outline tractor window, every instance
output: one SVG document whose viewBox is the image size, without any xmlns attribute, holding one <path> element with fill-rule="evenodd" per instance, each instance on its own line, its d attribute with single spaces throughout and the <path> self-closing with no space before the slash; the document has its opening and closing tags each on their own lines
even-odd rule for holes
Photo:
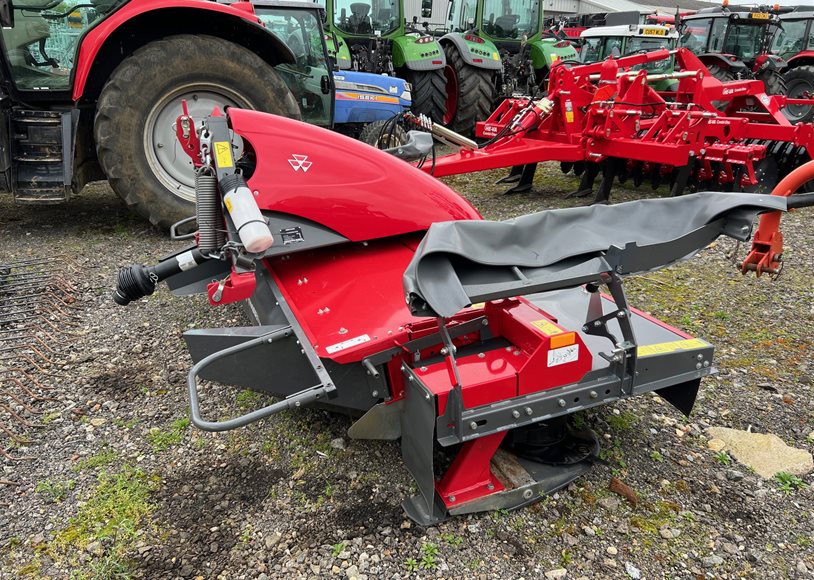
<svg viewBox="0 0 814 580">
<path fill-rule="evenodd" d="M 254 8 L 265 26 L 288 46 L 295 55 L 295 63 L 282 63 L 274 67 L 286 83 L 299 104 L 303 120 L 312 124 L 330 126 L 332 118 L 332 95 L 323 93 L 323 78 L 331 74 L 328 63 L 323 30 L 317 11 L 267 7 L 258 5 Z"/>
<path fill-rule="evenodd" d="M 600 37 L 593 37 L 589 38 L 586 38 L 580 52 L 580 60 L 584 63 L 592 63 L 602 60 L 601 47 L 603 39 Z"/>
<path fill-rule="evenodd" d="M 14 27 L 2 29 L 3 47 L 15 85 L 20 90 L 68 90 L 70 86 L 70 77 L 77 54 L 80 37 L 92 24 L 126 0 L 57 0 L 48 2 L 13 3 Z"/>
<path fill-rule="evenodd" d="M 493 38 L 502 39 L 519 39 L 524 35 L 531 36 L 537 33 L 539 16 L 538 10 L 539 0 L 485 0 L 483 10 L 483 31 Z"/>
<path fill-rule="evenodd" d="M 749 61 L 754 59 L 760 54 L 764 37 L 767 32 L 766 27 L 757 25 L 746 25 L 731 23 L 727 31 L 722 53 L 736 55 L 740 60 Z"/>
<path fill-rule="evenodd" d="M 453 27 L 455 32 L 465 32 L 471 29 L 476 17 L 477 0 L 461 0 L 460 11 L 457 18 L 453 18 Z"/>
<path fill-rule="evenodd" d="M 401 16 L 399 0 L 368 0 L 364 1 L 352 0 L 335 0 L 334 15 L 335 24 L 340 30 L 349 34 L 369 36 L 390 34 L 400 26 Z"/>
<path fill-rule="evenodd" d="M 720 53 L 725 52 L 724 45 L 728 24 L 728 19 L 722 18 L 714 20 L 709 41 L 709 52 L 716 53 Z"/>
<path fill-rule="evenodd" d="M 629 37 L 623 54 L 628 55 L 644 52 L 649 52 L 664 49 L 670 49 L 673 44 L 673 39 L 666 37 L 656 37 L 649 36 L 645 37 Z M 634 67 L 634 70 L 644 69 L 651 73 L 663 73 L 670 72 L 673 67 L 673 59 L 669 58 L 648 63 Z"/>
<path fill-rule="evenodd" d="M 617 58 L 622 57 L 623 45 L 623 39 L 620 35 L 615 37 L 605 37 L 604 39 L 602 50 L 602 58 L 608 58 L 612 57 Z"/>
<path fill-rule="evenodd" d="M 713 19 L 708 18 L 702 19 L 694 19 L 686 21 L 683 25 L 681 35 L 679 41 L 679 46 L 686 48 L 695 54 L 701 54 L 707 51 L 707 41 L 709 37 L 710 28 L 713 23 Z M 726 19 L 714 19 L 723 23 Z"/>
<path fill-rule="evenodd" d="M 797 21 L 784 21 L 782 28 L 777 29 L 773 37 L 770 52 L 783 58 L 786 59 L 804 50 L 806 41 L 805 30 L 807 23 L 804 19 Z"/>
</svg>

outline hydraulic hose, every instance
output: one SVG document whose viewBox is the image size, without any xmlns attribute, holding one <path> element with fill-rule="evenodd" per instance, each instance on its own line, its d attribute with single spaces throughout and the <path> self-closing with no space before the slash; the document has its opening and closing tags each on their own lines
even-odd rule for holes
<svg viewBox="0 0 814 580">
<path fill-rule="evenodd" d="M 117 285 L 112 295 L 113 301 L 122 306 L 126 306 L 131 302 L 153 294 L 158 283 L 172 276 L 191 269 L 209 259 L 197 249 L 193 249 L 161 262 L 154 266 L 134 265 L 120 269 L 117 278 Z"/>
</svg>

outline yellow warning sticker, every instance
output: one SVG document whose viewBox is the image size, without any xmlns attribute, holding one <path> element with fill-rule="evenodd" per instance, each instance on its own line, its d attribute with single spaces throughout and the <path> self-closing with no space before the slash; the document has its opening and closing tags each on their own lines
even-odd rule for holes
<svg viewBox="0 0 814 580">
<path fill-rule="evenodd" d="M 541 320 L 532 321 L 531 324 L 538 329 L 548 336 L 551 336 L 563 333 L 564 331 L 551 322 L 545 319 L 539 319 Z"/>
<path fill-rule="evenodd" d="M 636 349 L 638 357 L 644 357 L 670 353 L 680 351 L 692 350 L 712 346 L 702 339 L 694 338 L 696 339 L 687 339 L 663 343 L 640 346 Z"/>
<path fill-rule="evenodd" d="M 485 306 L 485 302 L 480 302 L 482 303 L 475 303 L 470 306 L 470 308 L 475 309 L 483 309 Z"/>
<path fill-rule="evenodd" d="M 573 111 L 566 111 L 565 114 L 565 118 L 567 123 L 573 123 L 574 121 L 574 115 Z"/>
<path fill-rule="evenodd" d="M 231 144 L 228 142 L 214 142 L 214 148 L 217 166 L 222 169 L 233 167 L 233 162 L 231 150 Z"/>
<path fill-rule="evenodd" d="M 232 211 L 232 204 L 231 200 L 228 196 L 224 198 L 224 203 L 229 213 L 233 212 Z"/>
</svg>

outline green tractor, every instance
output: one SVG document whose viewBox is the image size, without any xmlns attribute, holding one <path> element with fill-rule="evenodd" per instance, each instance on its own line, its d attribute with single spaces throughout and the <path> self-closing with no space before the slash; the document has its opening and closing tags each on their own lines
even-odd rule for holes
<svg viewBox="0 0 814 580">
<path fill-rule="evenodd" d="M 442 122 L 446 100 L 446 82 L 444 73 L 446 62 L 444 52 L 434 37 L 411 26 L 406 26 L 403 13 L 403 0 L 326 0 L 326 29 L 329 39 L 329 51 L 340 69 L 398 76 L 412 85 L 412 109 L 414 113 L 426 115 L 436 122 Z"/>
<path fill-rule="evenodd" d="M 544 93 L 550 68 L 558 61 L 576 61 L 578 57 L 574 46 L 568 41 L 546 34 L 543 24 L 543 0 L 452 0 L 447 15 L 447 33 L 439 40 L 446 56 L 446 111 L 443 122 L 453 130 L 466 135 L 473 134 L 476 121 L 485 120 L 498 100 L 515 95 L 532 95 L 539 91 Z"/>
</svg>

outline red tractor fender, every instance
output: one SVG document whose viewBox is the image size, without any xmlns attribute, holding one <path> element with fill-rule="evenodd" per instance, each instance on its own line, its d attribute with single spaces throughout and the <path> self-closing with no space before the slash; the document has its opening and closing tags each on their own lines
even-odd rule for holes
<svg viewBox="0 0 814 580">
<path fill-rule="evenodd" d="M 196 13 L 220 14 L 238 18 L 250 26 L 264 27 L 248 2 L 240 2 L 230 6 L 213 2 L 202 2 L 198 0 L 140 0 L 130 2 L 88 31 L 81 43 L 75 69 L 72 97 L 76 102 L 83 97 L 89 76 L 100 52 L 107 41 L 120 29 L 135 18 L 150 13 L 181 9 Z M 282 42 L 280 43 L 287 55 L 288 50 Z"/>
<path fill-rule="evenodd" d="M 810 50 L 806 50 L 798 53 L 792 57 L 787 60 L 787 64 L 788 68 L 793 68 L 801 66 L 809 66 L 814 65 L 814 51 Z"/>
<path fill-rule="evenodd" d="M 705 67 L 713 66 L 717 66 L 723 69 L 737 71 L 737 70 L 748 71 L 748 67 L 734 55 L 719 53 L 706 53 L 698 56 L 698 58 Z"/>
</svg>

